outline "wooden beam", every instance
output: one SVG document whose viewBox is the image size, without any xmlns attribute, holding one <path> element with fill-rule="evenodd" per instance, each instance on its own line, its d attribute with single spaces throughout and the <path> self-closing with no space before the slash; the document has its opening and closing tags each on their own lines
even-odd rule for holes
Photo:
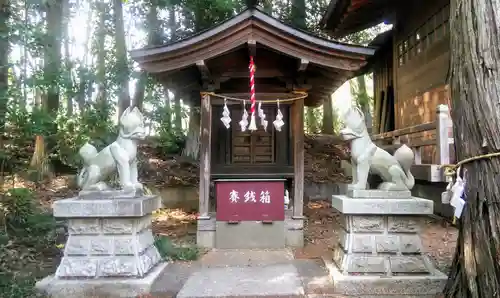
<svg viewBox="0 0 500 298">
<path fill-rule="evenodd" d="M 299 63 L 298 70 L 298 72 L 304 72 L 306 70 L 309 63 L 309 61 L 305 59 L 301 59 Z"/>
<path fill-rule="evenodd" d="M 219 77 L 222 82 L 224 82 L 230 79 L 235 78 L 249 78 L 249 71 L 227 71 L 217 75 L 215 74 L 213 75 Z M 260 68 L 256 72 L 255 74 L 255 78 L 267 78 L 282 77 L 286 75 L 281 71 L 276 69 L 268 69 Z"/>
<path fill-rule="evenodd" d="M 294 141 L 293 159 L 294 161 L 294 185 L 293 208 L 293 219 L 303 219 L 304 189 L 304 99 L 295 101 L 293 105 L 292 116 L 292 134 Z"/>
<path fill-rule="evenodd" d="M 203 81 L 209 81 L 211 77 L 210 71 L 206 65 L 204 60 L 200 60 L 196 62 L 196 65 L 199 71 L 200 71 L 201 77 Z"/>
<path fill-rule="evenodd" d="M 209 219 L 209 206 L 210 188 L 211 162 L 211 143 L 212 109 L 210 101 L 211 99 L 209 95 L 204 95 L 201 99 L 201 127 L 200 150 L 200 172 L 199 195 L 199 219 Z"/>
<path fill-rule="evenodd" d="M 256 57 L 256 41 L 254 40 L 248 40 L 247 45 L 248 43 L 249 55 L 255 57 Z"/>
<path fill-rule="evenodd" d="M 314 87 L 310 84 L 295 84 L 293 87 L 293 91 L 307 91 L 312 89 Z"/>
<path fill-rule="evenodd" d="M 206 91 L 214 91 L 220 88 L 220 81 L 214 79 L 210 71 L 206 65 L 204 60 L 200 60 L 196 62 L 196 65 L 201 75 L 202 85 L 202 89 Z"/>
</svg>

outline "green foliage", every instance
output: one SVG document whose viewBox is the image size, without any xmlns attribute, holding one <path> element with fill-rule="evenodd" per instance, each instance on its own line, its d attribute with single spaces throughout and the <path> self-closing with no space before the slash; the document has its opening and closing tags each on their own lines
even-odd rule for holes
<svg viewBox="0 0 500 298">
<path fill-rule="evenodd" d="M 0 231 L 0 262 L 0 297 L 11 298 L 32 297 L 36 297 L 34 286 L 36 281 L 40 276 L 33 274 L 34 269 L 44 265 L 40 260 L 40 254 L 45 253 L 50 250 L 55 251 L 56 237 L 56 222 L 51 214 L 41 212 L 34 200 L 33 194 L 29 189 L 23 188 L 14 188 L 8 190 L 5 194 L 1 196 L 0 205 L 0 218 L 2 218 L 2 231 Z M 26 272 L 21 273 L 20 269 L 26 269 Z"/>
<path fill-rule="evenodd" d="M 164 106 L 157 109 L 153 112 L 152 117 L 158 123 L 157 128 L 157 132 L 158 136 L 156 146 L 162 154 L 179 154 L 184 147 L 186 138 L 181 128 L 173 127 L 171 119 L 172 117 L 171 108 L 168 106 Z"/>
<path fill-rule="evenodd" d="M 65 165 L 75 168 L 81 167 L 81 161 L 79 157 L 76 153 L 86 142 L 91 142 L 99 151 L 115 140 L 118 134 L 117 128 L 110 119 L 108 115 L 112 111 L 108 105 L 99 107 L 99 104 L 95 104 L 79 115 L 70 117 L 64 115 L 60 115 L 57 121 L 58 125 L 58 130 L 56 136 L 57 144 L 53 152 Z"/>
<path fill-rule="evenodd" d="M 200 252 L 198 248 L 194 246 L 190 246 L 184 247 L 175 246 L 169 238 L 158 234 L 155 238 L 155 245 L 163 259 L 168 261 L 179 260 L 183 261 L 194 260 L 198 259 Z"/>
<path fill-rule="evenodd" d="M 34 202 L 33 199 L 33 195 L 29 189 L 23 188 L 11 188 L 2 196 L 2 200 L 0 202 L 0 209 L 4 223 L 7 228 L 12 227 L 21 226 L 25 225 L 31 215 L 32 216 L 35 212 Z"/>
</svg>

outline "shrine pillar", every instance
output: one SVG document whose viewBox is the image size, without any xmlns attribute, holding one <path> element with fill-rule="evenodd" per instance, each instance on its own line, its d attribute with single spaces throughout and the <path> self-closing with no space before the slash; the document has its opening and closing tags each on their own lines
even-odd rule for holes
<svg viewBox="0 0 500 298">
<path fill-rule="evenodd" d="M 215 217 L 210 214 L 210 196 L 211 162 L 211 138 L 212 108 L 210 95 L 206 93 L 201 93 L 201 105 L 200 117 L 201 121 L 200 128 L 200 154 L 199 199 L 199 212 L 197 230 L 197 242 L 198 246 L 203 247 L 210 248 L 214 247 L 215 227 Z"/>
<path fill-rule="evenodd" d="M 288 246 L 297 247 L 302 247 L 304 243 L 303 232 L 303 224 L 304 218 L 303 214 L 304 194 L 304 98 L 295 101 L 292 106 L 292 115 L 291 119 L 292 131 L 292 135 L 294 143 L 293 152 L 294 178 L 293 183 L 294 187 L 293 194 L 293 207 L 291 216 L 287 217 L 285 225 L 286 233 L 286 242 Z"/>
</svg>

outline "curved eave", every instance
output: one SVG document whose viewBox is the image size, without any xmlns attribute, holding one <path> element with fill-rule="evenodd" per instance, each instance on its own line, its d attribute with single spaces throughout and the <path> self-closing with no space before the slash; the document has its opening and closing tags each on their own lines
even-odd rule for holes
<svg viewBox="0 0 500 298">
<path fill-rule="evenodd" d="M 346 36 L 366 29 L 381 23 L 384 19 L 391 18 L 394 9 L 394 5 L 398 3 L 396 0 L 379 0 L 375 1 L 361 0 L 331 0 L 320 22 L 320 28 L 335 38 L 342 38 Z"/>
<path fill-rule="evenodd" d="M 251 40 L 284 54 L 300 59 L 305 59 L 312 63 L 328 68 L 332 68 L 349 71 L 356 71 L 366 64 L 366 60 L 374 54 L 375 48 L 352 45 L 330 41 L 314 36 L 293 28 L 257 10 L 247 10 L 239 15 L 211 29 L 186 39 L 168 45 L 131 51 L 132 58 L 138 62 L 144 70 L 152 73 L 167 72 L 187 67 L 201 60 L 208 60 L 245 44 Z"/>
</svg>

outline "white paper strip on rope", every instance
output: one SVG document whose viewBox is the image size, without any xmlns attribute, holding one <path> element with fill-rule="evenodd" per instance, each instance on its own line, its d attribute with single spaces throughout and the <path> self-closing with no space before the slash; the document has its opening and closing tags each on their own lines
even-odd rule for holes
<svg viewBox="0 0 500 298">
<path fill-rule="evenodd" d="M 241 121 L 239 123 L 242 132 L 246 131 L 249 123 L 248 120 L 248 116 L 249 116 L 246 110 L 246 101 L 243 101 L 243 112 Z"/>
<path fill-rule="evenodd" d="M 228 129 L 230 128 L 230 124 L 232 120 L 231 120 L 230 116 L 230 112 L 227 106 L 227 100 L 228 99 L 224 98 L 224 105 L 222 115 L 224 115 L 220 118 L 226 128 Z"/>
<path fill-rule="evenodd" d="M 268 121 L 266 120 L 266 116 L 263 109 L 262 108 L 262 102 L 259 102 L 258 109 L 258 116 L 259 116 L 261 120 L 261 124 L 263 127 L 265 132 L 266 130 L 267 132 Z"/>
<path fill-rule="evenodd" d="M 284 125 L 283 116 L 281 112 L 279 103 L 279 99 L 278 98 L 277 105 L 277 113 L 275 121 L 273 121 L 273 124 L 275 128 L 277 131 L 281 131 L 281 129 Z"/>
</svg>

